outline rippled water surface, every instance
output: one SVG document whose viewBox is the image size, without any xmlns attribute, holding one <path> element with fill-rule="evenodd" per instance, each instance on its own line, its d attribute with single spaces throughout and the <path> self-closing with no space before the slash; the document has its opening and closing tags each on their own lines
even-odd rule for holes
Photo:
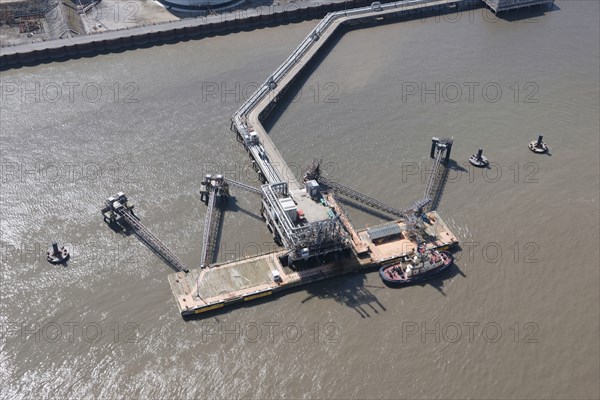
<svg viewBox="0 0 600 400">
<path fill-rule="evenodd" d="M 347 32 L 307 78 L 296 98 L 268 124 L 275 143 L 291 165 L 304 167 L 314 158 L 322 158 L 334 178 L 402 209 L 423 193 L 431 136 L 454 136 L 454 167 L 438 210 L 463 242 L 454 271 L 442 280 L 398 290 L 383 287 L 376 273 L 352 275 L 323 282 L 250 307 L 241 307 L 208 319 L 186 322 L 180 317 L 166 279 L 171 270 L 134 238 L 113 233 L 102 221 L 99 208 L 106 197 L 122 189 L 130 196 L 142 220 L 190 266 L 198 265 L 205 209 L 197 193 L 203 174 L 220 170 L 237 179 L 257 184 L 244 151 L 229 129 L 229 118 L 255 86 L 266 78 L 318 22 L 309 22 L 2 72 L 1 136 L 2 184 L 0 195 L 2 257 L 0 370 L 1 398 L 51 397 L 274 398 L 597 398 L 599 394 L 599 161 L 599 5 L 592 1 L 558 1 L 554 10 L 522 19 L 498 20 L 480 10 L 454 18 L 418 20 Z M 222 228 L 220 261 L 274 248 L 270 236 L 258 218 L 259 204 L 250 194 L 238 193 Z M 43 254 L 52 240 L 72 244 L 74 255 L 66 267 L 47 265 Z M 463 162 L 481 146 L 494 165 L 489 171 L 472 170 Z M 541 132 L 552 149 L 551 156 L 535 156 L 525 146 Z M 379 223 L 380 218 L 349 208 L 351 218 L 357 226 Z"/>
</svg>

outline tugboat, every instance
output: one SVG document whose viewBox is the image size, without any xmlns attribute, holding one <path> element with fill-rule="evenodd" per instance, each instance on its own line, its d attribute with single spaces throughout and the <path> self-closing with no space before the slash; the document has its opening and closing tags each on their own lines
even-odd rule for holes
<svg viewBox="0 0 600 400">
<path fill-rule="evenodd" d="M 379 275 L 385 284 L 393 287 L 402 286 L 421 281 L 426 280 L 443 271 L 453 263 L 454 259 L 453 255 L 447 251 L 440 252 L 436 250 L 425 250 L 424 246 L 419 246 L 418 250 L 414 256 L 404 260 L 399 263 L 382 267 L 379 271 Z"/>
</svg>

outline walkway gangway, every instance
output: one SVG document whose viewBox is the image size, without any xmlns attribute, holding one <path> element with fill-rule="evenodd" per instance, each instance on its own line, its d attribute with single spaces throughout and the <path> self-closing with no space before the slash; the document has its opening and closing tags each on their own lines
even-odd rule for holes
<svg viewBox="0 0 600 400">
<path fill-rule="evenodd" d="M 332 190 L 336 193 L 341 194 L 373 208 L 401 218 L 406 218 L 409 211 L 401 211 L 372 197 L 334 181 L 322 175 L 321 173 L 319 160 L 313 160 L 312 164 L 306 172 L 304 176 L 304 181 L 315 180 L 321 185 Z"/>
<path fill-rule="evenodd" d="M 140 221 L 133 212 L 133 206 L 128 204 L 127 196 L 121 192 L 114 197 L 107 199 L 105 207 L 101 210 L 104 216 L 104 221 L 110 224 L 118 223 L 127 225 L 127 227 L 157 255 L 173 268 L 181 272 L 189 272 L 189 270 L 170 249 L 147 228 Z"/>
<path fill-rule="evenodd" d="M 254 187 L 238 181 L 233 180 L 228 178 L 224 178 L 224 181 L 230 186 L 238 188 L 254 194 L 261 195 L 262 197 L 262 190 L 259 188 Z"/>
<path fill-rule="evenodd" d="M 341 184 L 323 176 L 321 176 L 316 179 L 318 183 L 331 189 L 335 192 L 353 199 L 363 204 L 401 218 L 406 218 L 406 211 L 401 211 L 374 198 L 358 191 Z"/>
<path fill-rule="evenodd" d="M 208 266 L 208 263 L 212 262 L 212 258 L 216 245 L 216 241 L 218 225 L 218 221 L 220 220 L 221 212 L 215 205 L 218 191 L 218 187 L 210 187 L 204 226 L 200 267 L 204 268 Z"/>
<path fill-rule="evenodd" d="M 207 208 L 205 218 L 203 234 L 200 267 L 203 268 L 208 267 L 212 261 L 217 244 L 217 240 L 219 223 L 222 217 L 223 209 L 217 205 L 217 196 L 223 198 L 229 195 L 229 186 L 238 188 L 254 194 L 262 195 L 261 189 L 231 179 L 225 178 L 221 175 L 211 176 L 213 175 L 207 175 L 202 183 L 201 196 L 201 200 L 205 201 Z"/>
<path fill-rule="evenodd" d="M 432 144 L 431 155 L 434 160 L 431 174 L 428 179 L 424 193 L 423 198 L 415 202 L 413 206 L 414 209 L 422 210 L 429 204 L 430 210 L 434 209 L 441 196 L 441 192 L 443 189 L 447 175 L 447 166 L 453 142 L 453 138 L 448 138 L 442 139 L 436 138 L 432 138 Z"/>
</svg>

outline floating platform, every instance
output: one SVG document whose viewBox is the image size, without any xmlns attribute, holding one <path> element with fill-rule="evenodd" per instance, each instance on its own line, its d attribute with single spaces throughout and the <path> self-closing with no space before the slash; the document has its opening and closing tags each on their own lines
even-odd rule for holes
<svg viewBox="0 0 600 400">
<path fill-rule="evenodd" d="M 193 269 L 188 273 L 180 272 L 170 275 L 168 279 L 181 315 L 186 317 L 211 311 L 235 304 L 266 297 L 280 291 L 317 281 L 354 272 L 364 272 L 393 262 L 415 250 L 418 244 L 413 240 L 403 221 L 392 221 L 381 226 L 385 228 L 393 226 L 398 228 L 380 229 L 385 235 L 372 239 L 370 235 L 377 227 L 357 231 L 357 249 L 368 249 L 358 254 L 354 251 L 349 250 L 341 255 L 323 258 L 320 265 L 314 265 L 318 260 L 312 260 L 312 266 L 304 266 L 301 261 L 297 267 L 284 266 L 280 260 L 285 258 L 286 250 L 278 251 L 212 266 L 204 269 Z M 417 230 L 425 240 L 426 247 L 445 250 L 458 244 L 458 240 L 438 214 L 433 211 L 426 214 L 422 224 Z"/>
</svg>

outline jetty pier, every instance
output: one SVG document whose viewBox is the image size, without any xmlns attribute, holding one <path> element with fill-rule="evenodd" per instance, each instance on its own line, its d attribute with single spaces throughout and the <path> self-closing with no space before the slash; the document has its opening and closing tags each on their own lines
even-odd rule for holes
<svg viewBox="0 0 600 400">
<path fill-rule="evenodd" d="M 187 316 L 221 308 L 226 305 L 267 296 L 284 289 L 342 274 L 380 266 L 413 253 L 420 242 L 430 248 L 446 249 L 457 244 L 457 239 L 436 211 L 428 208 L 441 190 L 453 140 L 434 138 L 432 144 L 433 171 L 427 183 L 423 198 L 417 200 L 407 210 L 401 210 L 322 175 L 319 162 L 314 161 L 302 178 L 295 176 L 267 133 L 262 122 L 292 84 L 340 26 L 353 23 L 372 23 L 388 17 L 393 18 L 428 7 L 453 6 L 462 0 L 416 0 L 385 4 L 375 3 L 367 7 L 328 14 L 307 36 L 287 59 L 241 107 L 232 117 L 230 127 L 247 151 L 262 183 L 259 189 L 217 176 L 206 176 L 201 193 L 208 207 L 205 221 L 201 265 L 189 273 L 180 272 L 169 276 L 169 281 L 182 316 Z M 277 244 L 283 246 L 282 250 L 212 266 L 215 231 L 214 218 L 218 196 L 227 197 L 231 187 L 261 195 L 261 215 Z M 368 207 L 389 214 L 394 220 L 376 227 L 360 230 L 354 227 L 336 196 L 347 197 Z"/>
<path fill-rule="evenodd" d="M 255 187 L 217 175 L 206 175 L 200 187 L 200 199 L 207 205 L 199 267 L 188 270 L 170 250 L 144 227 L 134 214 L 123 192 L 108 199 L 102 211 L 107 223 L 121 223 L 131 228 L 145 244 L 178 272 L 169 275 L 168 279 L 181 315 L 185 317 L 223 308 L 227 305 L 265 297 L 288 288 L 344 274 L 388 265 L 414 253 L 418 246 L 443 250 L 458 245 L 458 240 L 435 209 L 440 200 L 448 173 L 450 155 L 454 139 L 433 137 L 430 154 L 433 161 L 431 174 L 426 184 L 423 197 L 414 201 L 411 206 L 403 210 L 331 179 L 321 173 L 319 162 L 315 160 L 302 177 L 295 176 L 262 125 L 264 120 L 324 46 L 341 27 L 368 26 L 397 21 L 412 14 L 443 9 L 452 10 L 462 5 L 472 5 L 476 0 L 412 0 L 383 4 L 376 1 L 368 6 L 329 13 L 305 38 L 293 52 L 266 80 L 232 117 L 230 127 L 248 153 L 262 185 Z M 281 250 L 220 264 L 213 264 L 220 217 L 227 209 L 227 198 L 232 190 L 242 190 L 257 196 L 261 203 L 261 216 Z M 366 229 L 356 229 L 337 197 L 346 197 L 370 209 L 389 215 L 391 221 Z"/>
</svg>

